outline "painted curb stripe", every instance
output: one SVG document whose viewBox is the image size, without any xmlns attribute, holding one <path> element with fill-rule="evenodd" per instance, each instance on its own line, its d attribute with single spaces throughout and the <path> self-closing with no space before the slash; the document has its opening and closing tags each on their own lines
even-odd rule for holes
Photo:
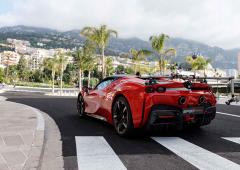
<svg viewBox="0 0 240 170">
<path fill-rule="evenodd" d="M 237 164 L 218 155 L 200 147 L 178 137 L 152 137 L 153 141 L 154 140 L 168 149 L 174 153 L 190 163 L 196 167 L 201 170 L 214 170 L 212 169 L 224 170 L 229 169 L 234 170 L 238 170 L 240 169 L 240 165 Z"/>
<path fill-rule="evenodd" d="M 240 144 L 240 137 L 221 137 L 224 139 L 235 143 Z"/>
<path fill-rule="evenodd" d="M 126 170 L 126 168 L 113 150 L 104 138 L 105 137 L 97 136 L 76 136 L 75 138 L 76 142 L 77 156 L 78 166 L 79 170 L 114 170 Z"/>
<path fill-rule="evenodd" d="M 240 118 L 240 116 L 238 115 L 231 114 L 227 113 L 219 112 L 215 112 L 218 114 L 225 115 L 229 116 L 236 117 Z"/>
</svg>

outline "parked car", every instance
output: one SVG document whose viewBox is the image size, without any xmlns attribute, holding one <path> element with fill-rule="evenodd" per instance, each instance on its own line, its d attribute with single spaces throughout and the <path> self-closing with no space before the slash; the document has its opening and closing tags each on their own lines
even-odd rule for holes
<svg viewBox="0 0 240 170">
<path fill-rule="evenodd" d="M 77 101 L 77 109 L 80 117 L 87 115 L 107 121 L 115 127 L 117 133 L 122 136 L 128 136 L 134 133 L 134 130 L 138 128 L 150 128 L 156 126 L 174 126 L 179 129 L 181 129 L 186 125 L 191 124 L 198 127 L 209 124 L 215 117 L 216 111 L 216 100 L 208 84 L 204 83 L 193 83 L 189 81 L 181 82 L 159 77 L 142 77 L 122 75 L 118 75 L 104 78 L 93 90 L 86 87 L 79 93 Z"/>
</svg>

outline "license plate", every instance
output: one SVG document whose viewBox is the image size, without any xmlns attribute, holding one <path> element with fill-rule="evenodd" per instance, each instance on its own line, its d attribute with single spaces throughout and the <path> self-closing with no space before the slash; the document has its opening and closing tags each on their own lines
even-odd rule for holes
<svg viewBox="0 0 240 170">
<path fill-rule="evenodd" d="M 202 114 L 203 112 L 203 108 L 188 108 L 190 109 L 185 109 L 183 110 L 183 114 Z"/>
</svg>

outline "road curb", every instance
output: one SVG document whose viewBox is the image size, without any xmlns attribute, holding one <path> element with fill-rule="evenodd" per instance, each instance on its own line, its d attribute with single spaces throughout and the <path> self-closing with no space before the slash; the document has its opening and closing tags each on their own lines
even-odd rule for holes
<svg viewBox="0 0 240 170">
<path fill-rule="evenodd" d="M 45 130 L 45 123 L 44 118 L 40 110 L 37 109 L 23 104 L 19 104 L 22 105 L 25 107 L 31 108 L 36 114 L 37 116 L 37 125 L 35 130 L 33 142 L 31 147 L 31 151 L 29 153 L 27 161 L 26 160 L 24 167 L 23 165 L 23 170 L 30 170 L 28 169 L 34 170 L 35 168 L 35 170 L 39 169 L 42 155 L 43 154 Z"/>
</svg>

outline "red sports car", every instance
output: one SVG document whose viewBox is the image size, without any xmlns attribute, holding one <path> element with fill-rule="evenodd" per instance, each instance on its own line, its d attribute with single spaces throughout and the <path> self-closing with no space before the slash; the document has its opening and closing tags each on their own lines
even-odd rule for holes
<svg viewBox="0 0 240 170">
<path fill-rule="evenodd" d="M 116 75 L 104 79 L 93 89 L 83 88 L 82 92 L 79 93 L 77 103 L 78 112 L 80 116 L 89 115 L 106 121 L 112 124 L 115 128 L 117 133 L 122 136 L 128 136 L 132 134 L 136 128 L 150 128 L 156 126 L 169 126 L 173 125 L 180 129 L 185 125 L 191 124 L 199 127 L 200 126 L 209 124 L 215 117 L 216 111 L 216 100 L 209 86 L 205 83 L 192 83 L 189 81 L 182 82 L 164 78 L 150 77 L 142 77 L 122 75 Z"/>
</svg>

